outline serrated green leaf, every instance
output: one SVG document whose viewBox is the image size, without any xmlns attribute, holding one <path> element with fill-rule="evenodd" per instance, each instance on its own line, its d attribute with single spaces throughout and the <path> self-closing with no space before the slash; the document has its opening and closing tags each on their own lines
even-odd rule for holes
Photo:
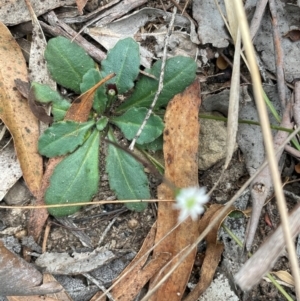
<svg viewBox="0 0 300 301">
<path fill-rule="evenodd" d="M 98 131 L 100 131 L 104 130 L 104 129 L 107 125 L 109 120 L 106 116 L 102 116 L 101 119 L 100 117 L 98 121 L 97 119 L 96 126 Z"/>
<path fill-rule="evenodd" d="M 90 69 L 83 77 L 82 82 L 80 85 L 81 94 L 85 92 L 91 88 L 101 80 L 103 79 L 102 75 L 100 73 L 97 69 Z M 106 87 L 102 84 L 96 91 L 94 95 L 93 108 L 97 113 L 101 114 L 105 111 L 108 99 L 106 93 Z"/>
<path fill-rule="evenodd" d="M 51 88 L 47 85 L 38 83 L 34 81 L 31 85 L 32 88 L 35 96 L 35 98 L 38 102 L 45 103 L 52 103 L 52 113 L 54 117 L 54 121 L 58 121 L 63 120 L 64 117 L 71 104 L 65 99 L 56 91 Z"/>
<path fill-rule="evenodd" d="M 123 115 L 111 118 L 110 121 L 115 124 L 121 129 L 125 136 L 128 140 L 132 140 L 135 136 L 141 125 L 147 113 L 148 109 L 146 108 L 131 108 L 123 114 Z M 156 116 L 157 115 L 152 114 L 148 120 L 140 136 L 137 141 L 138 144 L 148 143 L 153 141 L 162 134 L 164 126 L 163 122 L 160 117 Z"/>
<path fill-rule="evenodd" d="M 136 79 L 139 72 L 140 59 L 139 50 L 139 45 L 131 38 L 127 38 L 117 42 L 117 44 L 109 51 L 106 59 L 101 62 L 101 71 L 106 75 L 113 73 L 117 74 L 114 78 L 109 81 L 109 83 L 115 83 L 117 87 L 119 95 L 126 92 L 134 86 L 134 80 Z"/>
<path fill-rule="evenodd" d="M 66 204 L 82 202 L 89 202 L 98 190 L 99 174 L 98 164 L 99 142 L 99 132 L 95 130 L 92 133 L 85 143 L 74 152 L 62 160 L 55 169 L 53 174 L 50 179 L 50 185 L 45 194 L 45 202 L 47 205 L 58 204 Z M 71 206 L 73 207 L 49 208 L 48 210 L 51 215 L 58 217 L 66 216 L 77 212 L 80 208 L 80 206 Z"/>
<path fill-rule="evenodd" d="M 187 57 L 177 56 L 178 57 L 171 58 L 166 61 L 164 81 L 164 86 L 156 104 L 156 108 L 166 105 L 173 96 L 181 92 L 195 80 L 197 64 L 192 59 Z M 122 112 L 131 107 L 149 107 L 153 100 L 158 87 L 158 81 L 144 75 L 137 83 L 133 94 L 121 105 L 117 108 L 116 112 Z M 161 61 L 157 61 L 150 70 L 145 70 L 149 73 L 153 75 L 157 78 L 159 78 L 161 66 Z"/>
<path fill-rule="evenodd" d="M 86 123 L 80 123 L 72 121 L 62 121 L 54 124 L 46 130 L 44 132 L 39 139 L 38 143 L 38 147 L 40 154 L 49 157 L 61 156 L 74 151 L 79 145 L 82 145 L 86 138 L 88 132 L 95 123 L 94 121 L 84 122 Z"/>
<path fill-rule="evenodd" d="M 116 147 L 110 144 L 109 143 L 108 149 L 108 153 L 106 161 L 106 170 L 108 174 L 110 188 L 115 191 L 119 199 L 150 199 L 150 194 L 147 177 L 143 170 L 143 166 L 131 156 L 127 153 Z M 131 210 L 142 211 L 147 207 L 147 203 L 126 203 L 126 207 Z M 111 130 L 109 130 L 108 135 L 108 139 L 114 142 L 117 142 Z"/>
<path fill-rule="evenodd" d="M 76 92 L 76 93 L 80 93 L 80 84 L 82 80 L 83 75 L 90 69 L 95 67 L 95 63 L 82 48 L 75 43 L 63 37 L 55 37 L 57 38 L 50 39 L 47 45 L 45 53 L 45 58 L 47 62 L 47 66 L 54 80 L 59 84 Z"/>
</svg>

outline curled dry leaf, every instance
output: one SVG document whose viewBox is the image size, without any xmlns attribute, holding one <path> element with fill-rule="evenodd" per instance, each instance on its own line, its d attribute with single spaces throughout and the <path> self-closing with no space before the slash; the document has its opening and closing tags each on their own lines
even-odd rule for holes
<svg viewBox="0 0 300 301">
<path fill-rule="evenodd" d="M 16 151 L 26 183 L 32 194 L 36 196 L 41 184 L 43 170 L 42 159 L 37 150 L 37 143 L 39 135 L 39 130 L 38 121 L 32 113 L 26 101 L 17 90 L 14 82 L 16 78 L 27 81 L 27 69 L 25 61 L 20 48 L 10 33 L 6 26 L 0 23 L 0 81 L 1 85 L 0 94 L 0 117 L 8 128 L 13 138 Z"/>
</svg>

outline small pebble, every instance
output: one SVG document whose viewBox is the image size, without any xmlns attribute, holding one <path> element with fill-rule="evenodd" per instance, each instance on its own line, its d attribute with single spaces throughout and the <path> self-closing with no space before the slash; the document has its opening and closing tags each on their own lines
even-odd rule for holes
<svg viewBox="0 0 300 301">
<path fill-rule="evenodd" d="M 139 223 L 136 219 L 133 218 L 129 220 L 128 223 L 128 228 L 133 229 L 137 227 Z"/>
</svg>

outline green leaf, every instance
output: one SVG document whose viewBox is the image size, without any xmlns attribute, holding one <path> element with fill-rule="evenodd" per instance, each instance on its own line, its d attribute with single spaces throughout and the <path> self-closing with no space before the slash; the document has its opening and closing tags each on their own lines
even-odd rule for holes
<svg viewBox="0 0 300 301">
<path fill-rule="evenodd" d="M 54 121 L 58 121 L 63 120 L 64 117 L 71 104 L 65 99 L 56 91 L 51 88 L 47 85 L 38 83 L 34 81 L 31 85 L 32 88 L 36 99 L 38 102 L 46 104 L 47 103 L 52 103 L 52 113 L 54 117 Z"/>
<path fill-rule="evenodd" d="M 61 121 L 63 120 L 67 112 L 70 107 L 70 103 L 66 101 L 62 102 L 59 102 L 61 103 L 56 102 L 52 104 L 52 113 L 54 117 L 54 121 L 56 122 Z"/>
<path fill-rule="evenodd" d="M 139 144 L 139 147 L 143 149 L 150 150 L 154 152 L 159 151 L 157 150 L 162 150 L 163 148 L 163 135 L 161 135 L 153 141 L 149 143 L 146 143 L 142 145 Z"/>
<path fill-rule="evenodd" d="M 109 51 L 106 59 L 101 62 L 102 72 L 106 75 L 113 73 L 117 74 L 114 78 L 109 81 L 109 83 L 115 83 L 117 87 L 119 94 L 123 94 L 134 86 L 134 80 L 136 79 L 139 72 L 140 59 L 139 50 L 139 45 L 131 38 L 127 38 L 117 42 L 117 44 Z"/>
<path fill-rule="evenodd" d="M 110 188 L 115 191 L 119 199 L 150 199 L 150 194 L 147 177 L 144 171 L 143 166 L 131 156 L 127 153 L 120 149 L 110 144 L 109 144 L 108 148 L 108 152 L 106 164 L 106 170 L 108 174 Z M 131 210 L 142 211 L 147 207 L 147 203 L 126 203 L 126 207 Z M 108 135 L 108 139 L 114 142 L 117 142 L 111 130 L 109 130 Z"/>
<path fill-rule="evenodd" d="M 100 73 L 97 69 L 90 69 L 83 77 L 82 82 L 80 85 L 81 94 L 85 92 L 91 88 L 101 80 L 103 79 L 102 75 Z M 94 96 L 93 108 L 97 113 L 101 114 L 105 111 L 107 103 L 106 87 L 103 85 L 96 90 Z"/>
<path fill-rule="evenodd" d="M 50 179 L 50 185 L 45 194 L 45 201 L 47 205 L 58 204 L 66 204 L 82 202 L 88 202 L 92 199 L 93 195 L 97 193 L 98 189 L 99 175 L 98 163 L 99 143 L 99 132 L 95 130 L 92 133 L 85 143 L 74 152 L 62 160 L 55 169 L 53 174 Z M 49 208 L 48 210 L 51 215 L 58 217 L 66 216 L 77 212 L 81 206 L 71 206 L 73 207 Z"/>
<path fill-rule="evenodd" d="M 83 75 L 90 69 L 95 67 L 95 63 L 82 48 L 75 43 L 63 37 L 57 37 L 50 40 L 47 45 L 45 53 L 45 58 L 47 62 L 47 66 L 54 80 L 59 84 L 76 92 L 76 93 L 80 93 L 80 84 L 82 80 Z"/>
<path fill-rule="evenodd" d="M 106 116 L 102 116 L 96 123 L 97 130 L 100 131 L 104 130 L 104 129 L 107 125 L 109 120 L 108 119 Z"/>
<path fill-rule="evenodd" d="M 148 109 L 146 108 L 131 108 L 123 114 L 123 115 L 111 118 L 110 121 L 115 124 L 121 129 L 125 136 L 128 140 L 132 140 L 135 136 L 143 121 L 147 113 Z M 162 134 L 164 126 L 163 122 L 160 117 L 156 116 L 157 115 L 152 114 L 148 120 L 140 136 L 137 141 L 138 144 L 148 143 L 153 141 Z"/>
<path fill-rule="evenodd" d="M 55 123 L 45 131 L 39 139 L 38 143 L 38 147 L 40 154 L 49 157 L 61 156 L 74 151 L 78 146 L 83 144 L 87 137 L 88 132 L 95 123 L 92 121 L 81 123 L 76 122 L 72 121 L 63 121 L 61 122 Z"/>
<path fill-rule="evenodd" d="M 195 80 L 197 64 L 190 58 L 179 56 L 176 57 L 171 58 L 166 61 L 164 81 L 164 86 L 156 104 L 156 108 L 166 105 L 173 96 L 181 92 Z M 117 108 L 116 112 L 122 112 L 131 107 L 149 107 L 153 100 L 158 87 L 158 81 L 144 75 L 137 83 L 134 92 L 130 98 Z M 159 78 L 161 66 L 161 61 L 157 61 L 150 70 L 145 71 L 153 75 L 157 78 Z"/>
</svg>

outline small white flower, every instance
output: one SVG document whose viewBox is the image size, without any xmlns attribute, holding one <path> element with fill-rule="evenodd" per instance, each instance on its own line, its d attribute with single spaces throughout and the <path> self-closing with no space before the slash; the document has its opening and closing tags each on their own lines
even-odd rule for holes
<svg viewBox="0 0 300 301">
<path fill-rule="evenodd" d="M 206 194 L 206 190 L 204 187 L 198 188 L 200 187 L 187 187 L 189 188 L 184 188 L 180 189 L 175 198 L 176 200 L 176 204 L 174 204 L 174 208 L 180 210 L 180 213 L 178 218 L 179 222 L 183 222 L 186 218 L 190 216 L 192 220 L 196 220 L 198 216 L 202 214 L 203 213 L 205 209 L 204 209 L 203 205 L 208 202 L 209 198 L 210 197 Z"/>
</svg>

